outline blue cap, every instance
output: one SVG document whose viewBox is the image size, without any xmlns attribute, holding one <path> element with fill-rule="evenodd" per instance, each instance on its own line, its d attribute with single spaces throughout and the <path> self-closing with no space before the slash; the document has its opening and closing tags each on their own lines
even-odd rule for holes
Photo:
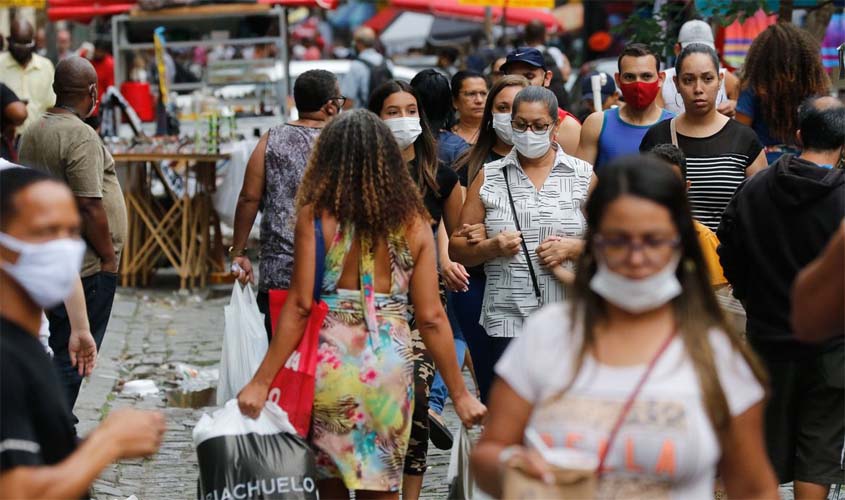
<svg viewBox="0 0 845 500">
<path fill-rule="evenodd" d="M 591 84 L 591 77 L 595 75 L 605 74 L 606 82 L 601 87 L 600 92 L 603 101 L 614 94 L 617 90 L 613 76 L 609 74 L 600 72 L 592 71 L 582 79 L 581 86 L 581 90 L 582 100 L 593 100 L 593 92 Z"/>
<path fill-rule="evenodd" d="M 543 54 L 537 48 L 524 47 L 520 47 L 510 52 L 507 56 L 505 64 L 502 65 L 501 70 L 507 74 L 507 67 L 513 63 L 524 63 L 537 68 L 545 70 L 546 68 Z"/>
</svg>

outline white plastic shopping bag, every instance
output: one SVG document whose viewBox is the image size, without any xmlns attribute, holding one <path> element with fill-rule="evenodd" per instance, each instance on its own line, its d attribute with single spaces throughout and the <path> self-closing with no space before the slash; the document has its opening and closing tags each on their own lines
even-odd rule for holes
<svg viewBox="0 0 845 500">
<path fill-rule="evenodd" d="M 316 486 L 316 468 L 313 453 L 307 443 L 297 435 L 284 410 L 274 404 L 267 403 L 257 419 L 252 419 L 241 414 L 236 399 L 232 399 L 210 416 L 204 413 L 192 432 L 197 454 L 199 470 L 198 498 L 203 500 L 254 499 L 318 500 L 319 496 Z"/>
<path fill-rule="evenodd" d="M 217 392 L 217 404 L 221 405 L 232 398 L 236 398 L 240 390 L 249 382 L 261 363 L 268 349 L 268 342 L 264 322 L 264 316 L 259 310 L 250 283 L 243 287 L 236 282 L 233 287 L 230 303 L 224 307 L 224 317 L 225 325 L 220 367 L 220 377 Z"/>
<path fill-rule="evenodd" d="M 449 483 L 448 500 L 470 500 L 474 498 L 473 490 L 474 486 L 470 466 L 470 457 L 472 449 L 472 443 L 467 430 L 462 424 L 458 433 L 455 433 L 456 438 L 454 439 L 447 476 L 447 482 Z"/>
</svg>

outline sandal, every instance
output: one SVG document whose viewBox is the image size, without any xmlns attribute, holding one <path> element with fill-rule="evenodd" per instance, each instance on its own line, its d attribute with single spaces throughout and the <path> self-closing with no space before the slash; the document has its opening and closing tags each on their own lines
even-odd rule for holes
<svg viewBox="0 0 845 500">
<path fill-rule="evenodd" d="M 430 439 L 433 444 L 439 449 L 444 450 L 451 450 L 453 443 L 453 438 L 452 434 L 447 427 L 442 416 L 430 409 L 428 411 L 428 416 Z"/>
</svg>

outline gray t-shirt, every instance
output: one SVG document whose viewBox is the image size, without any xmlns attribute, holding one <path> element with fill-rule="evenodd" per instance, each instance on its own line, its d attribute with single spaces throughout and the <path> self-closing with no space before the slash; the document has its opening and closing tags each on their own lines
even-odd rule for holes
<svg viewBox="0 0 845 500">
<path fill-rule="evenodd" d="M 286 124 L 272 128 L 269 132 L 265 153 L 265 185 L 261 203 L 262 207 L 262 216 L 260 228 L 261 252 L 259 270 L 259 291 L 289 288 L 293 269 L 295 214 L 295 197 L 307 165 L 314 144 L 321 129 Z"/>
<path fill-rule="evenodd" d="M 74 115 L 47 112 L 24 132 L 20 140 L 19 162 L 23 165 L 45 171 L 66 182 L 75 196 L 102 199 L 108 221 L 112 242 L 119 262 L 127 231 L 127 217 L 123 194 L 116 173 L 114 160 L 95 130 Z M 82 277 L 92 276 L 101 270 L 101 260 L 89 243 L 86 251 L 81 272 Z"/>
</svg>

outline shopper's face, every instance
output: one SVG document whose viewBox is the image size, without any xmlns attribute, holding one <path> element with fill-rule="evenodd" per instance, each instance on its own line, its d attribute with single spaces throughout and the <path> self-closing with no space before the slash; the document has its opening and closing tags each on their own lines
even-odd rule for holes
<svg viewBox="0 0 845 500">
<path fill-rule="evenodd" d="M 42 243 L 57 239 L 75 237 L 79 236 L 80 221 L 75 202 L 68 188 L 58 182 L 42 181 L 31 185 L 15 195 L 14 205 L 16 209 L 15 213 L 4 223 L 3 232 L 19 240 L 30 243 Z M 18 255 L 0 245 L 0 260 L 10 262 L 16 262 Z"/>
<path fill-rule="evenodd" d="M 513 112 L 513 126 L 515 131 L 521 130 L 526 126 L 532 126 L 534 130 L 541 130 L 545 127 L 548 127 L 547 132 L 550 136 L 551 141 L 554 142 L 557 132 L 558 125 L 556 121 L 557 116 L 551 116 L 547 107 L 544 102 L 522 102 Z"/>
<path fill-rule="evenodd" d="M 648 55 L 640 57 L 624 56 L 620 62 L 620 70 L 617 74 L 617 86 L 621 83 L 630 83 L 639 82 L 650 83 L 660 79 L 660 74 L 656 60 L 653 56 Z"/>
<path fill-rule="evenodd" d="M 496 96 L 493 101 L 492 112 L 495 113 L 503 113 L 512 114 L 512 105 L 517 93 L 523 89 L 523 87 L 514 85 L 503 88 Z"/>
<path fill-rule="evenodd" d="M 721 77 L 717 67 L 713 65 L 713 61 L 708 55 L 701 53 L 693 53 L 685 58 L 681 67 L 681 72 L 673 78 L 684 102 L 686 112 L 693 114 L 705 114 L 715 107 L 715 103 L 721 81 Z"/>
<path fill-rule="evenodd" d="M 608 205 L 599 227 L 598 233 L 605 242 L 611 242 L 616 244 L 606 246 L 604 250 L 597 249 L 597 257 L 603 259 L 611 270 L 631 279 L 643 279 L 660 271 L 668 264 L 675 251 L 674 246 L 659 243 L 676 240 L 678 234 L 668 209 L 650 200 L 630 195 L 622 195 Z"/>
<path fill-rule="evenodd" d="M 504 64 L 506 62 L 506 58 L 498 58 L 493 64 L 491 68 L 491 74 L 492 83 L 496 83 L 504 74 L 501 68 Z"/>
<path fill-rule="evenodd" d="M 31 31 L 25 30 L 18 33 L 14 33 L 8 38 L 9 46 L 9 50 L 12 56 L 19 64 L 23 65 L 27 64 L 30 60 L 35 47 L 35 43 L 33 39 L 33 35 Z"/>
<path fill-rule="evenodd" d="M 521 62 L 515 62 L 507 66 L 506 74 L 511 75 L 517 75 L 524 76 L 532 86 L 542 86 L 547 87 L 551 79 L 551 73 L 540 68 Z"/>
<path fill-rule="evenodd" d="M 407 92 L 401 91 L 391 94 L 385 101 L 381 109 L 380 117 L 384 120 L 393 118 L 418 117 L 418 105 L 416 100 L 413 95 Z"/>
<path fill-rule="evenodd" d="M 453 104 L 462 117 L 473 117 L 477 119 L 482 119 L 484 108 L 488 92 L 486 81 L 482 78 L 468 78 L 463 80 L 458 98 L 453 101 Z"/>
</svg>

